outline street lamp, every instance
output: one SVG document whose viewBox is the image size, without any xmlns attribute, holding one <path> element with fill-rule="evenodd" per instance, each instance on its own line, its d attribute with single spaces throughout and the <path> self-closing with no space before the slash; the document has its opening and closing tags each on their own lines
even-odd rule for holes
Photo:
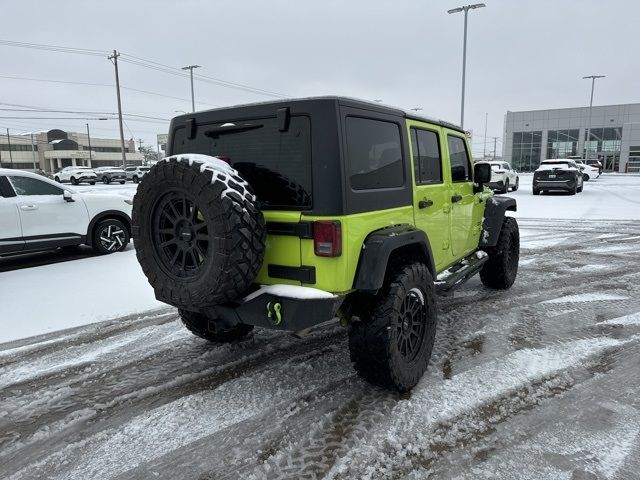
<svg viewBox="0 0 640 480">
<path fill-rule="evenodd" d="M 590 76 L 585 76 L 581 78 L 586 79 L 591 79 L 592 81 L 590 103 L 589 108 L 587 130 L 586 135 L 586 139 L 584 143 L 583 154 L 584 152 L 584 160 L 586 164 L 586 162 L 588 153 L 587 148 L 587 143 L 590 142 L 590 133 L 592 117 L 592 107 L 593 101 L 595 80 L 599 78 L 605 78 L 605 75 L 592 75 Z"/>
<path fill-rule="evenodd" d="M 453 14 L 461 12 L 464 12 L 464 29 L 463 52 L 462 81 L 461 110 L 461 115 L 460 126 L 463 127 L 464 119 L 464 111 L 465 89 L 466 60 L 467 29 L 468 18 L 468 11 L 472 9 L 482 8 L 486 6 L 484 3 L 477 3 L 448 10 L 447 14 Z"/>
<path fill-rule="evenodd" d="M 191 65 L 183 67 L 182 66 L 182 70 L 189 70 L 190 72 L 191 90 L 192 108 L 192 112 L 195 112 L 194 88 L 193 77 L 193 69 L 196 68 L 200 68 L 200 66 L 198 65 Z"/>
<path fill-rule="evenodd" d="M 90 134 L 89 123 L 86 123 L 87 133 L 88 139 L 89 159 L 89 167 L 93 166 L 92 165 L 92 158 L 91 149 Z M 108 118 L 97 118 L 97 120 L 101 121 L 105 121 L 110 119 Z"/>
</svg>

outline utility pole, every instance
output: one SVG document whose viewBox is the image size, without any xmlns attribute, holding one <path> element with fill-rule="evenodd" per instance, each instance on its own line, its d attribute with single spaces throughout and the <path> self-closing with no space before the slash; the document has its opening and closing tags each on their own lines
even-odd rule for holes
<svg viewBox="0 0 640 480">
<path fill-rule="evenodd" d="M 467 29 L 468 19 L 468 12 L 470 9 L 474 9 L 486 7 L 485 3 L 478 3 L 476 4 L 468 5 L 449 10 L 447 13 L 452 14 L 462 12 L 464 12 L 464 26 L 463 49 L 462 81 L 461 106 L 461 114 L 460 127 L 464 127 L 464 111 L 465 91 L 466 69 Z"/>
<path fill-rule="evenodd" d="M 30 133 L 31 141 L 32 154 L 33 164 L 33 168 L 35 172 L 37 169 L 36 164 L 36 160 L 35 149 L 33 132 Z"/>
<path fill-rule="evenodd" d="M 487 128 L 488 116 L 488 112 L 486 112 L 485 115 L 485 120 L 484 139 L 483 156 L 483 160 L 485 160 L 486 156 L 487 135 Z"/>
<path fill-rule="evenodd" d="M 7 134 L 7 138 L 9 151 L 10 161 L 10 168 L 13 169 L 14 167 L 12 157 L 11 149 L 11 145 L 9 133 L 9 128 L 6 129 Z"/>
<path fill-rule="evenodd" d="M 113 55 L 108 57 L 109 61 L 110 59 L 114 65 L 115 69 L 116 87 L 117 92 L 118 114 L 120 135 L 122 155 L 123 168 L 127 167 L 126 166 L 126 157 L 122 115 L 121 100 L 119 77 L 118 65 L 117 60 L 120 55 L 116 50 L 113 50 Z"/>
<path fill-rule="evenodd" d="M 496 159 L 497 141 L 497 139 L 500 137 L 492 137 L 494 141 L 493 154 L 493 161 L 497 160 Z"/>
<path fill-rule="evenodd" d="M 584 155 L 585 164 L 588 156 L 587 143 L 590 142 L 590 135 L 592 116 L 592 107 L 593 101 L 595 80 L 598 78 L 606 78 L 602 75 L 593 75 L 589 76 L 581 77 L 584 79 L 591 79 L 592 81 L 590 102 L 589 109 L 588 118 L 588 122 L 586 135 L 586 139 L 584 143 L 584 149 L 583 147 Z"/>
<path fill-rule="evenodd" d="M 198 65 L 191 65 L 183 67 L 182 66 L 182 70 L 189 70 L 190 72 L 191 91 L 192 107 L 192 112 L 195 112 L 194 88 L 193 73 L 193 69 L 196 68 L 200 68 L 200 66 Z"/>
<path fill-rule="evenodd" d="M 89 158 L 89 167 L 92 167 L 92 155 L 91 148 L 90 135 L 89 124 L 87 123 L 86 122 L 88 140 Z"/>
</svg>

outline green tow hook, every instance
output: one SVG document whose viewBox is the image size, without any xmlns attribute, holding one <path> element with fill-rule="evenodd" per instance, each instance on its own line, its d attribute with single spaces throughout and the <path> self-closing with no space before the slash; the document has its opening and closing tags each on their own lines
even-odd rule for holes
<svg viewBox="0 0 640 480">
<path fill-rule="evenodd" d="M 279 325 L 282 321 L 282 312 L 281 314 L 282 307 L 279 301 L 273 302 L 268 302 L 267 307 L 267 316 L 275 325 Z"/>
</svg>

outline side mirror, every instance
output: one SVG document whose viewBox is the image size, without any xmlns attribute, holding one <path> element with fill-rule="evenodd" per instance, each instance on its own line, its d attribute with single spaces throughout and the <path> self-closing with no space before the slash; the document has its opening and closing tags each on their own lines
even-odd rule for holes
<svg viewBox="0 0 640 480">
<path fill-rule="evenodd" d="M 491 180 L 491 164 L 484 162 L 479 162 L 474 165 L 474 182 L 480 186 L 487 183 Z"/>
<path fill-rule="evenodd" d="M 64 190 L 63 193 L 63 199 L 67 202 L 75 202 L 75 200 L 74 200 L 71 192 L 67 190 Z"/>
</svg>

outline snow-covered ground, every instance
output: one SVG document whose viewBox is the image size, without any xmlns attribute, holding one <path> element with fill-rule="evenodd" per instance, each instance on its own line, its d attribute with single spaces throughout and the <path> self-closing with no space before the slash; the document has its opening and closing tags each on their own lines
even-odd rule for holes
<svg viewBox="0 0 640 480">
<path fill-rule="evenodd" d="M 346 332 L 337 325 L 320 328 L 300 340 L 281 332 L 257 329 L 244 341 L 229 345 L 212 345 L 191 335 L 180 323 L 173 308 L 148 310 L 159 307 L 136 261 L 133 246 L 123 253 L 0 273 L 0 336 L 13 331 L 12 338 L 84 324 L 88 325 L 0 346 L 0 478 L 33 479 L 241 478 L 245 479 L 294 478 L 376 479 L 381 478 L 640 479 L 640 374 L 640 177 L 606 176 L 586 184 L 582 195 L 531 195 L 530 176 L 523 175 L 517 197 L 522 250 L 518 279 L 510 291 L 488 291 L 475 277 L 451 297 L 438 298 L 439 324 L 429 370 L 409 396 L 376 389 L 359 379 L 350 365 Z M 94 324 L 105 311 L 114 317 Z M 136 186 L 126 185 L 124 194 L 133 195 Z M 93 191 L 120 187 L 95 185 Z"/>
<path fill-rule="evenodd" d="M 605 173 L 598 178 L 584 183 L 583 192 L 573 196 L 561 192 L 532 196 L 532 174 L 521 173 L 520 178 L 520 190 L 507 194 L 517 199 L 518 205 L 518 218 L 526 218 L 607 220 L 640 220 L 640 176 L 634 175 L 609 174 Z"/>
<path fill-rule="evenodd" d="M 0 343 L 26 337 L 101 321 L 165 306 L 155 299 L 152 289 L 137 262 L 134 249 L 131 244 L 125 251 L 116 254 L 86 258 L 60 263 L 4 272 L 0 273 L 0 309 Z"/>
</svg>

